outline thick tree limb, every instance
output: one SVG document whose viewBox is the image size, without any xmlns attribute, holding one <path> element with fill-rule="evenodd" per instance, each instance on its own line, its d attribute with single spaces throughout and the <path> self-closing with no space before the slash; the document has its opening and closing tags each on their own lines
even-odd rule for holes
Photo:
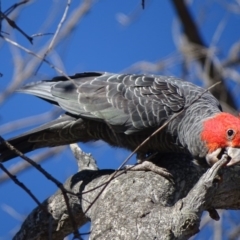
<svg viewBox="0 0 240 240">
<path fill-rule="evenodd" d="M 204 169 L 193 164 L 186 156 L 173 155 L 157 156 L 162 167 L 166 167 L 174 177 L 174 183 L 170 182 L 159 175 L 152 172 L 135 172 L 131 171 L 125 172 L 119 172 L 119 176 L 111 181 L 111 182 L 86 214 L 84 212 L 96 197 L 103 187 L 103 185 L 114 171 L 112 170 L 101 170 L 97 171 L 89 170 L 84 170 L 69 178 L 64 185 L 66 189 L 79 195 L 78 196 L 69 195 L 71 208 L 76 221 L 80 227 L 90 219 L 92 224 L 91 235 L 91 239 L 187 239 L 198 232 L 199 224 L 203 210 L 210 210 L 213 214 L 215 208 L 228 209 L 240 209 L 240 194 L 239 167 L 229 168 L 223 168 L 222 181 L 218 184 L 215 177 L 219 171 L 220 166 L 224 163 L 225 159 L 215 165 L 203 175 Z M 23 224 L 21 229 L 16 235 L 14 239 L 48 239 L 51 235 L 51 239 L 62 239 L 67 235 L 73 231 L 65 203 L 61 191 L 58 191 L 43 203 L 44 208 L 36 208 L 28 217 Z"/>
</svg>

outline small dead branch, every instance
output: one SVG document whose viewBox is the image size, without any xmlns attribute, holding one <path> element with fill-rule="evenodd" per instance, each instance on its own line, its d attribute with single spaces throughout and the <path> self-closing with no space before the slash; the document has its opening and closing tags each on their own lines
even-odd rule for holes
<svg viewBox="0 0 240 240">
<path fill-rule="evenodd" d="M 78 144 L 74 143 L 76 144 L 70 144 L 70 147 L 76 160 L 77 160 L 78 168 L 78 170 L 79 172 L 85 170 L 98 170 L 98 168 L 95 160 L 92 156 L 91 154 L 87 154 L 82 151 L 78 145 Z"/>
<path fill-rule="evenodd" d="M 18 150 L 8 142 L 6 141 L 0 136 L 0 141 L 4 144 L 11 150 L 14 152 L 23 159 L 33 166 L 40 172 L 48 179 L 52 181 L 52 182 L 56 184 L 56 186 L 60 188 L 62 192 L 66 206 L 67 206 L 69 216 L 71 220 L 71 225 L 74 231 L 74 233 L 73 231 L 75 237 L 79 237 L 79 234 L 78 229 L 75 222 L 69 203 L 69 199 L 67 195 L 66 191 L 61 182 L 60 182 L 55 178 L 52 176 L 44 169 L 38 164 L 26 156 Z"/>
<path fill-rule="evenodd" d="M 27 188 L 26 185 L 19 181 L 16 176 L 11 174 L 4 166 L 0 161 L 0 167 L 2 170 L 2 171 L 6 173 L 13 182 L 21 188 L 34 200 L 37 205 L 41 207 L 41 203 L 40 202 L 30 190 L 30 189 Z"/>
<path fill-rule="evenodd" d="M 180 22 L 182 23 L 183 31 L 189 41 L 185 44 L 188 45 L 192 45 L 201 47 L 203 49 L 208 49 L 208 47 L 203 40 L 198 27 L 191 14 L 188 8 L 186 1 L 182 0 L 172 0 L 172 3 L 179 17 Z M 212 91 L 213 95 L 218 99 L 223 99 L 223 97 L 227 105 L 228 105 L 232 108 L 236 108 L 236 104 L 232 96 L 229 91 L 226 91 L 227 87 L 226 88 L 226 84 L 223 80 L 223 78 L 219 72 L 219 70 L 212 59 L 209 59 L 208 55 L 206 54 L 207 55 L 203 55 L 197 59 L 201 65 L 204 70 L 206 62 L 207 62 L 208 66 L 208 71 L 204 72 L 208 77 L 208 86 L 212 85 L 213 84 L 218 81 L 222 81 L 224 85 L 220 86 L 220 85 Z"/>
<path fill-rule="evenodd" d="M 16 21 L 14 21 L 9 18 L 2 12 L 1 13 L 1 17 L 5 19 L 11 27 L 17 29 L 22 35 L 28 39 L 31 44 L 33 44 L 33 38 L 28 35 L 19 27 L 18 26 L 15 22 Z"/>
<path fill-rule="evenodd" d="M 59 33 L 62 26 L 66 19 L 69 9 L 71 2 L 71 0 L 68 0 L 66 6 L 65 10 L 61 19 L 56 30 L 50 43 L 43 57 L 44 60 L 48 54 L 53 48 L 55 41 Z M 43 59 L 40 64 L 35 73 L 36 74 L 40 68 L 43 62 Z"/>
<path fill-rule="evenodd" d="M 31 157 L 38 164 L 43 162 L 44 161 L 48 160 L 48 159 L 53 157 L 60 153 L 66 149 L 66 146 L 61 146 L 63 147 L 50 148 L 52 149 L 48 150 L 47 151 L 40 154 L 37 154 Z M 32 165 L 25 161 L 21 161 L 8 168 L 8 170 L 12 175 L 16 175 L 21 173 L 27 170 L 32 167 Z M 2 184 L 10 179 L 7 174 L 1 174 L 0 177 L 0 184 Z"/>
</svg>

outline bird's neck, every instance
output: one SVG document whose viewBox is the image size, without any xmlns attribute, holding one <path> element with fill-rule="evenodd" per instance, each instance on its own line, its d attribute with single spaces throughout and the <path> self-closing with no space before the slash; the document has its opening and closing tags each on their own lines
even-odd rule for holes
<svg viewBox="0 0 240 240">
<path fill-rule="evenodd" d="M 176 134 L 178 138 L 177 141 L 193 155 L 191 156 L 198 158 L 204 158 L 207 152 L 207 148 L 205 142 L 201 140 L 201 135 L 203 128 L 203 123 L 207 118 L 211 117 L 220 112 L 220 110 L 221 109 L 212 107 L 212 108 L 205 104 L 200 105 L 200 104 L 195 103 L 187 109 L 183 111 L 182 116 L 178 118 L 178 117 L 173 121 L 172 125 L 177 126 L 175 130 Z"/>
</svg>

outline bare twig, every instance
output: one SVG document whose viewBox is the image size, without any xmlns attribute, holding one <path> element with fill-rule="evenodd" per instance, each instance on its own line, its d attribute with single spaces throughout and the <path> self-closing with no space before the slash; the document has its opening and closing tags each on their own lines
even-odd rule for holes
<svg viewBox="0 0 240 240">
<path fill-rule="evenodd" d="M 19 119 L 18 120 L 7 123 L 0 126 L 0 133 L 3 135 L 7 133 L 15 131 L 23 128 L 28 127 L 39 124 L 43 123 L 43 121 L 48 121 L 55 118 L 56 117 L 58 117 L 62 112 L 63 111 L 58 108 L 55 108 L 51 110 L 42 114 L 37 115 L 28 117 L 27 118 Z"/>
<path fill-rule="evenodd" d="M 218 68 L 218 66 L 214 63 L 213 62 L 213 60 L 212 60 L 214 56 L 216 51 L 215 50 L 217 43 L 219 40 L 227 23 L 228 14 L 225 15 L 227 16 L 223 18 L 218 25 L 215 32 L 208 49 L 207 50 L 206 58 L 205 63 L 203 67 L 204 71 L 202 72 L 209 74 L 211 71 L 211 64 L 214 64 L 215 64 L 216 68 Z M 208 80 L 208 76 L 206 76 L 207 78 Z M 211 83 L 211 80 L 210 81 Z"/>
<path fill-rule="evenodd" d="M 67 78 L 67 79 L 72 81 L 72 79 L 60 69 L 54 65 L 49 61 L 45 59 L 41 56 L 33 52 L 26 48 L 15 42 L 10 39 L 3 36 L 1 36 L 4 40 L 17 47 L 29 54 L 34 56 L 48 64 L 49 66 Z"/>
<path fill-rule="evenodd" d="M 8 23 L 11 27 L 16 29 L 24 36 L 28 39 L 31 44 L 33 44 L 33 38 L 29 36 L 19 27 L 16 25 L 18 24 L 14 23 L 16 22 L 7 17 L 7 15 L 5 15 L 2 11 L 1 13 L 1 17 L 3 17 Z"/>
<path fill-rule="evenodd" d="M 84 153 L 78 145 L 79 144 L 73 143 L 75 144 L 70 144 L 70 147 L 74 155 L 76 160 L 77 160 L 78 167 L 78 171 L 87 170 L 98 170 L 98 168 L 95 159 L 91 156 L 93 155 Z"/>
<path fill-rule="evenodd" d="M 40 154 L 37 154 L 31 157 L 36 163 L 40 163 L 60 153 L 65 149 L 66 149 L 66 146 L 62 146 L 60 147 L 56 147 L 46 151 Z M 28 170 L 32 165 L 25 161 L 19 161 L 21 162 L 17 163 L 10 167 L 8 169 L 9 172 L 14 175 L 21 173 L 24 171 Z M 9 180 L 9 178 L 7 174 L 1 174 L 0 177 L 0 184 L 2 184 L 8 180 Z"/>
<path fill-rule="evenodd" d="M 79 236 L 79 232 L 77 226 L 73 217 L 71 209 L 69 203 L 68 197 L 62 183 L 57 180 L 57 179 L 53 177 L 44 169 L 38 164 L 26 156 L 18 150 L 8 142 L 6 141 L 0 136 L 0 143 L 1 141 L 3 145 L 4 143 L 10 150 L 14 152 L 23 159 L 33 166 L 40 172 L 48 179 L 52 181 L 52 182 L 56 184 L 56 186 L 60 188 L 62 192 L 67 208 L 72 224 L 72 226 L 74 230 L 74 234 L 75 236 Z"/>
<path fill-rule="evenodd" d="M 187 5 L 186 1 L 182 0 L 172 0 L 173 5 L 178 15 L 183 27 L 183 30 L 188 40 L 188 45 L 192 45 L 193 44 L 197 46 L 199 46 L 199 48 L 207 49 L 208 48 L 206 44 L 205 44 L 196 24 L 187 6 Z M 226 83 L 224 82 L 222 77 L 217 67 L 212 60 L 209 63 L 209 71 L 205 74 L 208 74 L 209 78 L 209 82 L 208 86 L 209 86 L 218 81 L 223 81 L 224 88 L 223 86 L 218 86 L 217 88 L 213 89 L 213 95 L 217 98 L 221 100 L 223 97 L 227 105 L 233 108 L 236 108 L 236 104 L 232 96 L 229 91 L 227 91 Z M 202 56 L 198 58 L 198 60 L 202 66 L 203 67 L 204 67 L 207 59 L 207 55 L 202 55 Z"/>
<path fill-rule="evenodd" d="M 238 42 L 234 43 L 229 51 L 228 57 L 227 59 L 223 61 L 222 65 L 224 66 L 222 67 L 228 67 L 236 65 L 240 63 L 240 41 L 236 41 Z"/>
<path fill-rule="evenodd" d="M 22 0 L 24 1 L 14 4 L 6 10 L 4 12 L 5 15 L 8 15 L 14 10 L 18 7 L 29 2 L 31 0 Z"/>
<path fill-rule="evenodd" d="M 14 60 L 17 55 L 20 58 L 15 61 L 15 67 L 13 68 L 15 71 L 15 79 L 11 85 L 5 89 L 5 91 L 1 94 L 0 99 L 1 104 L 19 85 L 24 79 L 28 79 L 30 77 L 34 74 L 36 68 L 39 64 L 38 59 L 42 60 L 42 57 L 46 51 L 49 44 L 47 44 L 41 48 L 37 54 L 37 56 L 32 52 L 28 49 L 21 46 L 11 39 L 9 39 L 10 46 L 15 46 L 11 49 L 20 49 L 24 51 L 30 55 L 35 56 L 36 58 L 30 61 L 28 59 L 28 64 L 24 64 L 24 60 L 21 58 L 20 54 L 16 55 L 14 51 Z M 84 0 L 79 3 L 79 6 L 77 6 L 61 29 L 59 36 L 55 41 L 54 48 L 64 39 L 66 39 L 66 36 L 70 36 L 70 34 L 74 29 L 77 26 L 75 25 L 80 23 L 82 17 L 91 9 L 93 2 L 90 0 Z M 45 58 L 43 61 L 47 63 L 50 63 L 50 67 L 56 70 L 59 74 L 64 76 L 70 80 L 67 75 L 63 71 L 58 68 L 54 68 L 53 64 L 48 61 L 47 62 Z"/>
<path fill-rule="evenodd" d="M 35 73 L 36 74 L 41 66 L 43 62 L 43 58 L 44 60 L 45 58 L 52 49 L 55 41 L 59 33 L 62 26 L 66 19 L 67 15 L 71 2 L 71 0 L 68 0 L 66 6 L 65 10 L 61 19 L 59 23 L 56 31 L 46 51 L 41 62 L 38 67 Z"/>
<path fill-rule="evenodd" d="M 34 201 L 34 203 L 35 201 L 37 205 L 41 207 L 41 203 L 40 202 L 30 190 L 31 189 L 29 189 L 24 185 L 26 184 L 24 184 L 18 180 L 16 176 L 12 175 L 4 166 L 0 161 L 0 167 L 9 177 L 10 178 L 12 179 L 14 183 L 24 190 Z"/>
<path fill-rule="evenodd" d="M 45 36 L 49 35 L 53 35 L 53 33 L 37 33 L 30 36 L 32 37 L 32 38 Z"/>
<path fill-rule="evenodd" d="M 14 10 L 19 6 L 24 4 L 28 2 L 29 1 L 31 0 L 24 0 L 24 1 L 14 4 L 6 10 L 3 12 L 2 11 L 1 4 L 1 0 L 0 3 L 0 33 L 2 33 L 2 20 L 5 18 L 3 17 L 2 16 L 2 12 L 5 16 L 7 16 Z"/>
</svg>

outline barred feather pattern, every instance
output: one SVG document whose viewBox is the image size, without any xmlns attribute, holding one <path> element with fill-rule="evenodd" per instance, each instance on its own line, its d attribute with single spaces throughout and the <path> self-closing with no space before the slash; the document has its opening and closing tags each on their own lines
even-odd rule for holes
<svg viewBox="0 0 240 240">
<path fill-rule="evenodd" d="M 195 156 L 203 157 L 206 152 L 206 148 L 200 137 L 200 133 L 202 129 L 202 122 L 207 118 L 222 111 L 218 101 L 213 97 L 211 93 L 191 83 L 172 77 L 149 75 L 119 74 L 90 72 L 70 76 L 71 81 L 64 77 L 56 77 L 51 80 L 47 80 L 24 86 L 19 92 L 31 94 L 39 97 L 62 108 L 67 113 L 58 119 L 11 140 L 9 141 L 16 145 L 23 139 L 29 143 L 29 147 L 25 147 L 22 152 L 27 152 L 36 148 L 61 145 L 76 142 L 82 142 L 95 141 L 100 139 L 114 146 L 122 147 L 133 151 L 137 146 L 172 117 L 175 117 L 165 128 L 147 142 L 139 151 L 140 153 L 161 152 L 187 152 Z M 1 159 L 4 161 L 11 157 L 1 144 L 0 146 Z"/>
</svg>

